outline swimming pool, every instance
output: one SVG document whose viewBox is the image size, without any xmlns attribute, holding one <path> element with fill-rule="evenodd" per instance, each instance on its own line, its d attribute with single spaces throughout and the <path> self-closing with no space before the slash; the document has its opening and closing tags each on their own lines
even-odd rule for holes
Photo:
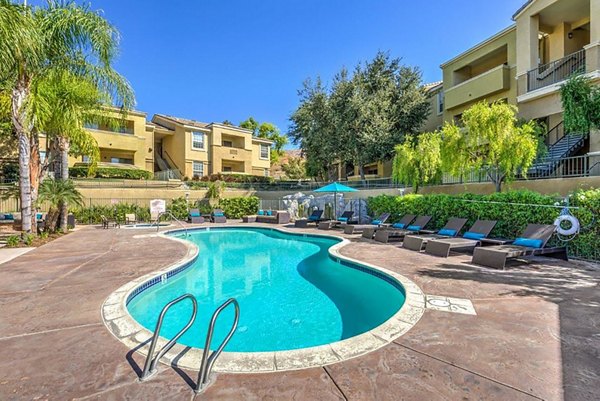
<svg viewBox="0 0 600 401">
<path fill-rule="evenodd" d="M 199 249 L 197 258 L 177 274 L 162 282 L 128 296 L 127 310 L 136 321 L 150 331 L 154 330 L 159 312 L 166 303 L 187 292 L 195 295 L 198 301 L 198 316 L 195 323 L 179 341 L 183 345 L 202 348 L 209 320 L 215 308 L 230 297 L 238 299 L 241 311 L 238 329 L 225 350 L 229 352 L 260 352 L 294 350 L 332 343 L 360 335 L 379 326 L 396 314 L 404 306 L 406 295 L 403 286 L 396 280 L 376 270 L 332 257 L 328 250 L 342 240 L 327 236 L 297 235 L 272 229 L 236 227 L 190 230 L 187 239 Z M 170 338 L 186 323 L 191 311 L 191 304 L 186 302 L 173 306 L 165 318 L 161 336 Z M 213 346 L 217 345 L 230 328 L 234 313 L 228 309 L 222 315 L 216 328 Z M 174 237 L 183 237 L 183 233 L 173 233 Z"/>
</svg>

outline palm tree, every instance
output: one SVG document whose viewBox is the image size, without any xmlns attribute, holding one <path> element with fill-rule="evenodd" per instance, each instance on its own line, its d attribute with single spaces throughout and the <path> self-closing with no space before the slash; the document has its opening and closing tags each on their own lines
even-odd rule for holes
<svg viewBox="0 0 600 401">
<path fill-rule="evenodd" d="M 11 97 L 11 118 L 18 142 L 22 216 L 23 220 L 23 231 L 30 232 L 33 223 L 32 202 L 35 202 L 41 172 L 39 156 L 39 131 L 36 125 L 36 117 L 31 108 L 30 96 L 33 88 L 53 70 L 62 70 L 89 79 L 103 92 L 111 94 L 116 105 L 120 103 L 128 107 L 133 103 L 132 91 L 129 85 L 111 66 L 117 51 L 119 36 L 117 30 L 99 14 L 84 6 L 80 6 L 72 2 L 50 0 L 45 8 L 22 6 L 10 0 L 0 0 L 0 83 L 1 89 L 9 92 Z"/>
<path fill-rule="evenodd" d="M 50 205 L 46 220 L 46 229 L 48 232 L 52 232 L 56 231 L 57 223 L 62 206 L 68 204 L 78 206 L 83 206 L 83 197 L 80 192 L 76 189 L 72 180 L 65 180 L 45 179 L 41 184 L 39 190 L 38 203 L 48 202 Z M 66 233 L 66 225 L 64 229 Z"/>
</svg>

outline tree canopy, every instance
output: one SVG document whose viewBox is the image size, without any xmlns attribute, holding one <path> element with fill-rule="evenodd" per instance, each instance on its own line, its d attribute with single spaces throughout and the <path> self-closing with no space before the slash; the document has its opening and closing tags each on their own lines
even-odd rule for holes
<svg viewBox="0 0 600 401">
<path fill-rule="evenodd" d="M 273 148 L 271 152 L 271 161 L 276 163 L 283 154 L 283 148 L 288 142 L 287 136 L 281 133 L 278 127 L 272 123 L 266 122 L 260 123 L 251 116 L 247 119 L 239 124 L 240 127 L 251 130 L 256 137 L 268 139 L 273 141 Z"/>
<path fill-rule="evenodd" d="M 465 111 L 462 116 L 464 127 L 460 127 L 453 122 L 447 122 L 442 129 L 443 140 L 441 145 L 443 170 L 455 176 L 460 177 L 473 171 L 483 169 L 495 185 L 497 193 L 501 191 L 502 183 L 512 179 L 520 174 L 524 175 L 535 159 L 537 152 L 536 126 L 534 122 L 519 124 L 516 116 L 517 110 L 515 106 L 500 102 L 489 104 L 485 101 L 476 104 Z"/>
<path fill-rule="evenodd" d="M 441 144 L 442 140 L 440 132 L 431 132 L 407 137 L 403 143 L 395 147 L 395 155 L 393 163 L 393 179 L 398 182 L 412 185 L 416 194 L 422 185 L 434 182 L 440 176 L 442 163 L 441 152 Z"/>
<path fill-rule="evenodd" d="M 331 88 L 327 89 L 319 79 L 313 81 L 307 80 L 299 92 L 300 104 L 292 115 L 289 135 L 299 144 L 306 154 L 310 173 L 322 173 L 330 170 L 334 163 L 351 163 L 358 167 L 364 180 L 364 165 L 375 161 L 393 158 L 395 145 L 401 143 L 405 136 L 417 134 L 429 114 L 428 95 L 421 83 L 421 72 L 416 68 L 403 65 L 400 59 L 392 59 L 386 53 L 380 52 L 370 61 L 358 64 L 351 74 L 344 68 L 334 76 Z"/>
</svg>

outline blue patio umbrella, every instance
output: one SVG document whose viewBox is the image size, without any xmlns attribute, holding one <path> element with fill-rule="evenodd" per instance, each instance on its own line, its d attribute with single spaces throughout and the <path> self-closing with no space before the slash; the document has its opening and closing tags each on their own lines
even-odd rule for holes
<svg viewBox="0 0 600 401">
<path fill-rule="evenodd" d="M 324 193 L 334 193 L 334 218 L 337 218 L 337 192 L 343 193 L 354 192 L 358 192 L 358 190 L 354 188 L 341 184 L 337 182 L 332 183 L 327 185 L 323 187 L 317 189 L 313 192 Z"/>
</svg>

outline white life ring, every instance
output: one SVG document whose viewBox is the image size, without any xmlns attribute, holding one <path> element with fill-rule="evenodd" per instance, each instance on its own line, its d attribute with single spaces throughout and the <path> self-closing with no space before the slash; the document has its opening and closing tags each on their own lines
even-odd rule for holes
<svg viewBox="0 0 600 401">
<path fill-rule="evenodd" d="M 580 224 L 577 218 L 571 215 L 561 215 L 554 221 L 554 225 L 557 227 L 556 230 L 559 235 L 568 236 L 574 235 L 579 233 L 580 228 Z M 570 221 L 571 227 L 567 229 L 562 228 L 561 223 L 565 221 Z"/>
</svg>

